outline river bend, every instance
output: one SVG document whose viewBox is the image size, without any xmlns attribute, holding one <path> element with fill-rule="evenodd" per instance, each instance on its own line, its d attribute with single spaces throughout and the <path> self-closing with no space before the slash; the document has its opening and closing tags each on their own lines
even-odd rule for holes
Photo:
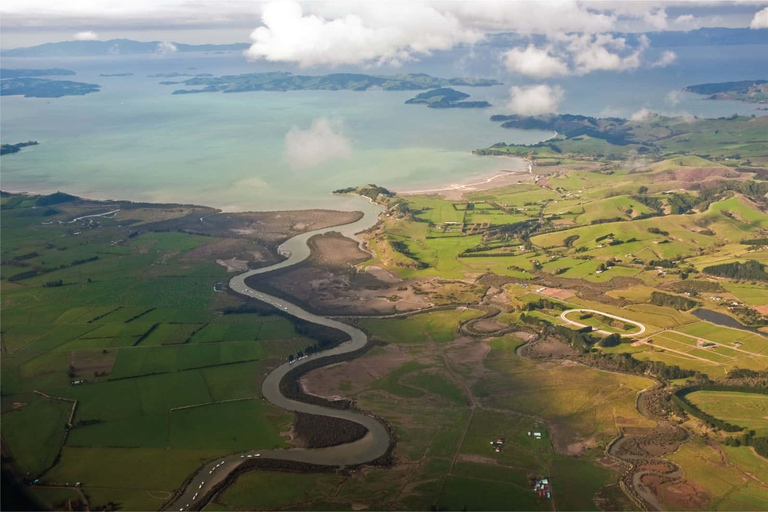
<svg viewBox="0 0 768 512">
<path fill-rule="evenodd" d="M 247 278 L 298 264 L 309 257 L 310 251 L 307 241 L 314 236 L 332 232 L 336 232 L 362 243 L 357 234 L 375 225 L 381 209 L 376 205 L 362 200 L 360 207 L 364 214 L 359 220 L 350 224 L 316 230 L 298 235 L 281 244 L 277 250 L 287 259 L 270 266 L 248 271 L 231 278 L 229 285 L 232 290 L 240 294 L 269 304 L 301 320 L 337 329 L 346 333 L 351 339 L 325 351 L 311 354 L 293 363 L 284 363 L 272 371 L 262 383 L 262 396 L 274 405 L 286 410 L 345 419 L 363 425 L 368 431 L 363 438 L 353 442 L 331 447 L 311 449 L 300 448 L 273 450 L 257 450 L 225 456 L 208 463 L 190 480 L 186 488 L 171 506 L 169 510 L 199 509 L 202 504 L 201 500 L 219 483 L 246 460 L 255 457 L 331 466 L 343 467 L 368 462 L 385 454 L 389 447 L 390 439 L 389 433 L 384 425 L 373 417 L 350 410 L 339 410 L 286 398 L 280 391 L 280 381 L 290 370 L 314 360 L 348 353 L 363 348 L 368 342 L 368 336 L 359 329 L 344 323 L 311 313 L 285 300 L 257 290 L 245 284 Z"/>
</svg>

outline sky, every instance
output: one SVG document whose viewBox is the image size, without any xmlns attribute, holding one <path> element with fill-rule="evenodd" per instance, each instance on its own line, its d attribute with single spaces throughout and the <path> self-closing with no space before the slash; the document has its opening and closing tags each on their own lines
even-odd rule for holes
<svg viewBox="0 0 768 512">
<path fill-rule="evenodd" d="M 345 49 L 338 58 L 350 60 L 349 53 L 357 52 L 359 62 L 379 58 L 392 61 L 480 40 L 488 34 L 499 32 L 535 33 L 678 30 L 688 30 L 704 27 L 768 27 L 768 2 L 681 1 L 677 2 L 642 1 L 494 0 L 319 0 L 315 1 L 205 0 L 4 0 L 0 5 L 1 45 L 7 48 L 88 37 L 101 39 L 124 38 L 200 43 L 255 42 L 253 56 L 276 60 L 305 53 L 314 45 L 314 59 L 323 59 L 320 53 L 332 54 L 351 41 L 356 47 Z"/>
<path fill-rule="evenodd" d="M 395 68 L 459 46 L 469 48 L 488 39 L 492 34 L 513 32 L 523 37 L 500 53 L 501 63 L 509 72 L 529 79 L 530 85 L 511 87 L 508 109 L 515 114 L 534 115 L 556 111 L 563 98 L 563 89 L 546 81 L 598 72 L 618 72 L 648 68 L 662 68 L 674 65 L 678 57 L 673 48 L 661 53 L 650 51 L 650 39 L 642 34 L 631 40 L 616 32 L 688 31 L 703 27 L 734 27 L 768 30 L 768 2 L 629 1 L 523 0 L 270 0 L 266 1 L 250 0 L 69 0 L 65 2 L 45 0 L 4 0 L 0 8 L 3 48 L 66 40 L 89 41 L 129 38 L 146 41 L 158 41 L 158 51 L 165 54 L 177 51 L 172 42 L 193 43 L 249 42 L 250 46 L 242 55 L 246 60 L 282 63 L 318 71 L 342 67 L 368 69 L 384 66 Z M 320 123 L 310 129 L 333 137 L 335 126 Z M 313 132 L 292 134 L 298 144 Z M 344 146 L 336 144 L 339 154 L 345 154 Z"/>
</svg>

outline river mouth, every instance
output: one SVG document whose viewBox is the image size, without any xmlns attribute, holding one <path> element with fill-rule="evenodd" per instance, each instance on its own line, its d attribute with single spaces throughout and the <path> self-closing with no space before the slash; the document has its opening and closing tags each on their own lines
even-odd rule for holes
<svg viewBox="0 0 768 512">
<path fill-rule="evenodd" d="M 720 326 L 744 331 L 760 335 L 764 337 L 768 337 L 768 335 L 755 328 L 743 325 L 735 319 L 725 314 L 715 311 L 703 308 L 699 308 L 692 312 L 693 315 L 700 319 Z"/>
</svg>

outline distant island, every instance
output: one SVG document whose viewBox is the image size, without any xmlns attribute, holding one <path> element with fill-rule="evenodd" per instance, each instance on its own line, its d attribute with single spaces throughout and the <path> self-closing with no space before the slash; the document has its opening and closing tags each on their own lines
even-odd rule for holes
<svg viewBox="0 0 768 512">
<path fill-rule="evenodd" d="M 114 39 L 105 41 L 66 41 L 42 44 L 36 46 L 5 49 L 0 53 L 7 57 L 72 57 L 126 55 L 149 54 L 157 53 L 159 46 L 165 42 L 159 41 L 142 42 L 126 39 Z M 194 45 L 171 42 L 176 51 L 181 53 L 188 52 L 214 52 L 243 51 L 249 47 L 249 43 L 217 44 L 206 44 Z"/>
<path fill-rule="evenodd" d="M 12 154 L 17 153 L 24 147 L 38 145 L 38 141 L 29 141 L 13 144 L 2 144 L 0 147 L 0 156 L 8 154 Z"/>
<path fill-rule="evenodd" d="M 100 77 L 123 77 L 134 76 L 134 73 L 115 73 L 111 74 L 99 74 Z"/>
<path fill-rule="evenodd" d="M 486 101 L 463 101 L 471 95 L 449 88 L 439 88 L 427 92 L 421 93 L 405 102 L 407 104 L 426 104 L 428 108 L 486 108 L 492 105 Z"/>
<path fill-rule="evenodd" d="M 684 91 L 707 96 L 705 99 L 712 100 L 730 100 L 754 103 L 764 103 L 768 102 L 768 80 L 749 80 L 745 81 L 714 83 L 709 83 L 689 86 L 684 88 Z"/>
<path fill-rule="evenodd" d="M 77 74 L 70 70 L 57 68 L 45 69 L 16 69 L 0 68 L 0 78 L 4 79 L 13 78 L 29 77 L 52 76 L 69 76 Z"/>
<path fill-rule="evenodd" d="M 202 89 L 182 89 L 174 91 L 173 94 L 187 94 L 217 92 L 230 93 L 252 91 L 336 90 L 365 91 L 371 89 L 394 90 L 423 90 L 449 86 L 463 86 L 476 87 L 496 85 L 501 83 L 491 79 L 453 78 L 449 79 L 436 78 L 425 74 L 408 74 L 393 76 L 382 76 L 346 73 L 312 76 L 295 75 L 288 72 L 269 72 L 215 77 L 196 77 L 182 82 L 187 86 L 202 86 Z"/>
<path fill-rule="evenodd" d="M 209 73 L 203 73 L 195 74 L 185 73 L 171 72 L 169 73 L 162 73 L 158 74 L 148 75 L 147 74 L 148 78 L 167 78 L 188 77 L 211 77 L 215 76 Z M 183 82 L 177 82 L 180 83 L 185 83 Z"/>
<path fill-rule="evenodd" d="M 0 95 L 4 96 L 17 95 L 22 95 L 29 98 L 33 97 L 40 98 L 56 98 L 64 96 L 79 95 L 83 95 L 95 92 L 99 92 L 100 86 L 96 84 L 59 80 L 54 80 L 24 77 L 25 78 L 9 78 L 0 80 Z"/>
</svg>

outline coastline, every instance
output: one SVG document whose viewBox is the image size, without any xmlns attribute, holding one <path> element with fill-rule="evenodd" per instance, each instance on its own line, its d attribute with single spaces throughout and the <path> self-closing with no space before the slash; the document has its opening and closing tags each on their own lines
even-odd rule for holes
<svg viewBox="0 0 768 512">
<path fill-rule="evenodd" d="M 448 200 L 461 200 L 466 192 L 474 192 L 492 189 L 516 184 L 533 178 L 533 164 L 530 160 L 517 157 L 498 156 L 494 158 L 515 159 L 526 166 L 519 170 L 501 170 L 495 171 L 491 176 L 485 175 L 483 180 L 466 183 L 456 183 L 437 188 L 413 190 L 411 189 L 397 189 L 393 191 L 402 196 L 423 195 L 430 195 L 434 194 L 441 195 Z"/>
<path fill-rule="evenodd" d="M 120 202 L 196 206 L 202 206 L 215 209 L 225 213 L 233 213 L 290 211 L 308 209 L 320 209 L 340 211 L 362 210 L 358 205 L 360 201 L 356 198 L 340 198 L 330 192 L 324 195 L 334 198 L 335 205 L 314 205 L 301 208 L 291 205 L 279 209 L 258 207 L 252 208 L 226 201 L 217 201 L 214 197 L 202 202 L 196 198 L 185 200 L 171 196 L 165 196 L 161 193 L 149 194 L 132 194 L 125 191 L 114 194 L 106 194 L 100 191 L 82 191 L 76 188 L 27 186 L 22 188 L 12 186 L 0 189 L 5 193 L 20 195 L 48 195 L 61 191 L 88 200 L 104 202 Z M 487 155 L 483 158 L 498 158 L 514 164 L 505 169 L 501 168 L 488 172 L 469 176 L 466 183 L 461 182 L 448 184 L 435 179 L 435 188 L 422 188 L 418 186 L 402 188 L 387 186 L 385 182 L 379 184 L 402 196 L 433 194 L 442 194 L 449 200 L 460 200 L 465 192 L 479 191 L 517 184 L 530 178 L 532 173 L 532 161 L 516 156 L 499 156 Z"/>
</svg>

